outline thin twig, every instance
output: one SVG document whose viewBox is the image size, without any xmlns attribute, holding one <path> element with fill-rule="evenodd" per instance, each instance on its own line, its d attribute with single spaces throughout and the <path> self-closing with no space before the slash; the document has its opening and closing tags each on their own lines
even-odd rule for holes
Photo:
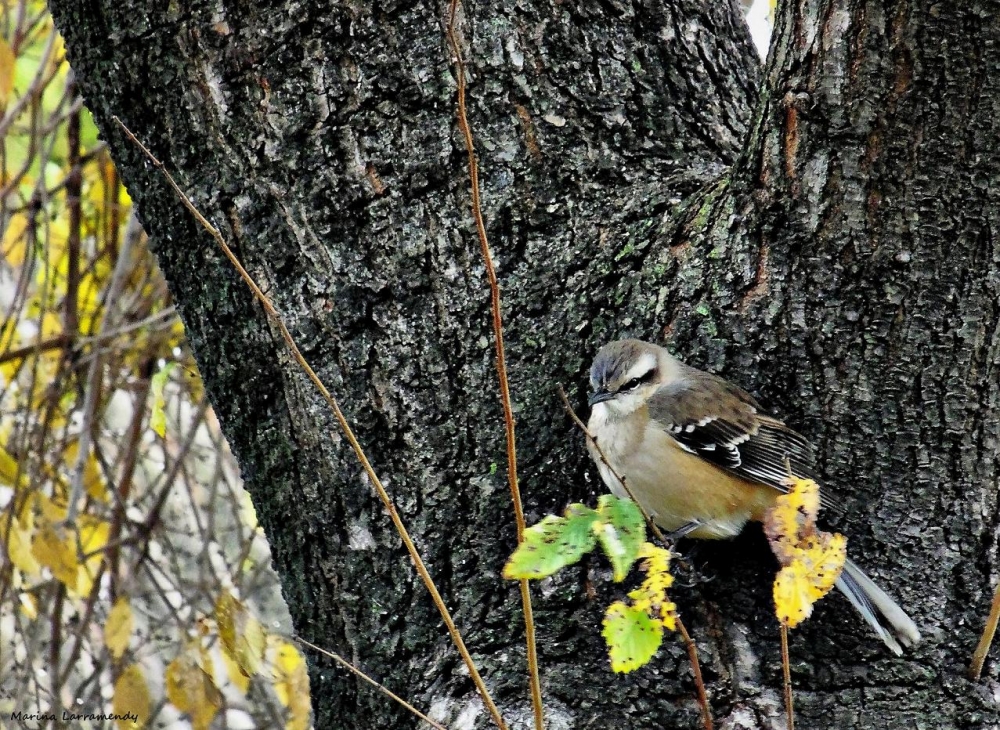
<svg viewBox="0 0 1000 730">
<path fill-rule="evenodd" d="M 793 700 L 790 669 L 790 664 L 788 644 L 788 630 L 787 623 L 782 621 L 780 627 L 782 664 L 783 668 L 784 699 L 787 718 L 787 730 L 794 730 L 794 723 Z"/>
<path fill-rule="evenodd" d="M 713 720 L 708 701 L 706 688 L 701 671 L 697 648 L 681 619 L 677 617 L 675 622 L 687 650 L 692 667 L 692 671 L 705 730 L 713 730 Z"/>
<path fill-rule="evenodd" d="M 500 288 L 488 240 L 481 205 L 478 166 L 473 137 L 466 110 L 466 79 L 465 64 L 457 35 L 456 25 L 459 0 L 452 0 L 450 10 L 447 32 L 455 59 L 457 86 L 457 108 L 458 124 L 464 138 L 468 159 L 471 190 L 471 205 L 490 289 L 492 320 L 495 342 L 496 360 L 504 418 L 507 449 L 508 477 L 515 517 L 518 543 L 523 543 L 526 525 L 518 482 L 514 416 L 511 401 L 504 345 Z M 535 729 L 544 730 L 544 715 L 530 587 L 527 579 L 520 579 L 519 584 L 525 623 L 527 661 Z"/>
<path fill-rule="evenodd" d="M 293 639 L 301 644 L 334 660 L 343 667 L 391 698 L 437 730 L 448 730 L 444 726 L 430 718 L 404 699 L 393 692 L 339 655 L 316 645 L 296 635 Z"/>
<path fill-rule="evenodd" d="M 643 505 L 638 501 L 626 482 L 625 478 L 612 467 L 602 449 L 585 424 L 575 412 L 564 390 L 560 384 L 558 391 L 567 412 L 576 425 L 582 430 L 588 442 L 593 445 L 601 461 L 620 483 L 628 496 L 639 509 L 651 531 L 663 545 L 667 545 L 667 540 Z M 692 666 L 692 670 L 704 723 L 706 730 L 712 730 L 713 726 L 711 711 L 707 697 L 707 690 L 701 673 L 700 662 L 696 645 L 678 616 L 677 621 L 678 630 L 687 650 Z"/>
<path fill-rule="evenodd" d="M 69 213 L 69 229 L 67 237 L 67 291 L 65 301 L 65 330 L 71 337 L 79 335 L 79 301 L 81 238 L 81 211 L 82 177 L 80 154 L 81 112 L 78 108 L 69 115 L 67 124 L 68 162 L 70 168 L 65 180 L 66 205 Z M 67 95 L 71 98 L 75 98 L 77 93 L 75 78 L 71 72 L 67 87 Z"/>
<path fill-rule="evenodd" d="M 97 409 L 100 402 L 104 371 L 103 357 L 97 356 L 89 365 L 87 372 L 82 420 L 77 443 L 78 453 L 72 474 L 71 489 L 68 501 L 66 521 L 70 525 L 74 524 L 81 505 L 84 487 L 84 476 L 86 464 L 90 455 L 93 433 L 97 419 Z"/>
<path fill-rule="evenodd" d="M 309 378 L 333 412 L 346 438 L 388 513 L 435 605 L 440 613 L 448 631 L 468 670 L 472 679 L 496 725 L 503 730 L 507 730 L 507 726 L 489 692 L 468 650 L 454 621 L 382 482 L 374 470 L 337 401 L 305 359 L 278 311 L 253 278 L 244 268 L 218 230 L 198 210 L 163 165 L 117 116 L 111 117 L 132 143 L 136 145 L 164 177 L 183 204 L 205 230 L 211 235 L 276 327 L 294 359 Z"/>
<path fill-rule="evenodd" d="M 984 630 L 973 655 L 968 674 L 970 678 L 975 681 L 979 679 L 1000 619 L 1000 584 L 998 584 L 994 594 L 990 612 Z"/>
<path fill-rule="evenodd" d="M 15 349 L 10 350 L 0 353 L 0 364 L 19 359 L 24 359 L 30 356 L 39 354 L 46 351 L 57 349 L 66 348 L 72 344 L 73 339 L 68 333 L 62 333 L 49 339 L 42 341 L 37 341 L 31 344 Z"/>
</svg>

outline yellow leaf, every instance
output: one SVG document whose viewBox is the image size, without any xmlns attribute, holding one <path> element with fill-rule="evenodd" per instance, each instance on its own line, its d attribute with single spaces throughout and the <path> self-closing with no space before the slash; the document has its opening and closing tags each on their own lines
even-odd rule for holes
<svg viewBox="0 0 1000 730">
<path fill-rule="evenodd" d="M 62 315 L 53 311 L 46 311 L 42 316 L 40 337 L 45 340 L 49 339 L 63 332 L 64 320 Z"/>
<path fill-rule="evenodd" d="M 98 518 L 88 515 L 82 515 L 79 519 L 79 537 L 83 554 L 89 556 L 79 567 L 77 593 L 81 595 L 89 595 L 103 559 L 102 549 L 106 546 L 110 533 L 110 524 Z"/>
<path fill-rule="evenodd" d="M 619 600 L 608 606 L 603 623 L 602 633 L 608 646 L 612 670 L 617 673 L 629 673 L 648 663 L 661 644 L 663 635 L 663 625 L 649 616 L 648 612 L 639 606 L 629 606 Z"/>
<path fill-rule="evenodd" d="M 84 464 L 83 485 L 89 496 L 104 503 L 108 502 L 110 497 L 96 456 L 91 450 Z M 72 440 L 65 448 L 63 452 L 64 469 L 66 474 L 72 474 L 76 467 L 79 451 L 79 440 Z"/>
<path fill-rule="evenodd" d="M 252 676 L 258 672 L 264 655 L 266 638 L 262 627 L 245 606 L 229 593 L 225 591 L 220 595 L 215 607 L 215 615 L 224 650 L 237 664 L 242 672 L 248 676 Z"/>
<path fill-rule="evenodd" d="M 22 592 L 19 596 L 21 604 L 21 610 L 28 618 L 34 620 L 38 615 L 38 602 L 36 597 L 32 594 Z"/>
<path fill-rule="evenodd" d="M 210 669 L 211 661 L 206 652 L 193 641 L 169 664 L 165 672 L 166 694 L 167 698 L 178 710 L 189 715 L 195 730 L 207 730 L 222 704 L 222 696 L 215 684 Z"/>
<path fill-rule="evenodd" d="M 765 530 L 773 551 L 782 565 L 787 565 L 794 555 L 795 549 L 800 540 L 816 532 L 815 523 L 820 504 L 818 484 L 814 481 L 790 478 L 790 492 L 777 497 L 775 504 L 767 513 L 764 523 Z"/>
<path fill-rule="evenodd" d="M 16 320 L 10 318 L 4 324 L 0 325 L 0 353 L 7 353 L 16 348 L 20 341 Z M 24 358 L 14 358 L 0 364 L 0 375 L 2 375 L 3 381 L 9 383 L 13 381 L 21 367 Z"/>
<path fill-rule="evenodd" d="M 14 213 L 10 218 L 2 239 L 2 253 L 11 267 L 20 267 L 26 259 L 28 238 L 26 234 L 29 223 L 28 217 L 23 213 Z"/>
<path fill-rule="evenodd" d="M 128 597 L 123 596 L 118 598 L 108 616 L 104 629 L 105 643 L 114 659 L 119 659 L 128 647 L 133 629 L 133 616 Z"/>
<path fill-rule="evenodd" d="M 304 658 L 295 646 L 277 637 L 272 637 L 273 660 L 271 664 L 275 690 L 279 700 L 290 710 L 285 730 L 308 730 L 310 714 L 309 680 Z"/>
<path fill-rule="evenodd" d="M 172 370 L 176 367 L 176 362 L 169 362 L 153 375 L 151 381 L 151 394 L 153 398 L 150 420 L 150 428 L 163 439 L 166 433 L 166 403 L 164 391 Z"/>
<path fill-rule="evenodd" d="M 811 614 L 814 601 L 810 600 L 805 566 L 800 563 L 793 563 L 782 568 L 774 580 L 773 594 L 778 620 L 794 628 Z"/>
<path fill-rule="evenodd" d="M 245 695 L 249 688 L 250 682 L 250 678 L 243 671 L 229 653 L 228 651 L 223 650 L 221 654 L 226 671 L 230 681 Z"/>
<path fill-rule="evenodd" d="M 67 509 L 65 505 L 55 500 L 40 492 L 33 494 L 36 506 L 39 510 L 41 519 L 54 524 L 58 524 L 64 522 L 67 516 Z"/>
<path fill-rule="evenodd" d="M 151 714 L 151 701 L 147 683 L 142 668 L 133 663 L 121 673 L 115 683 L 112 707 L 115 714 L 121 716 L 115 720 L 119 730 L 137 730 L 146 726 Z"/>
<path fill-rule="evenodd" d="M 32 547 L 32 533 L 34 529 L 34 521 L 32 512 L 28 509 L 25 514 L 25 519 L 15 518 L 11 522 L 7 543 L 7 553 L 12 564 L 26 575 L 37 576 L 41 570 L 41 566 L 33 554 Z M 0 517 L 0 524 L 6 521 L 6 517 Z"/>
<path fill-rule="evenodd" d="M 0 37 L 0 110 L 2 110 L 7 104 L 13 89 L 14 75 L 14 68 L 16 60 L 15 56 L 8 42 L 2 37 Z"/>
<path fill-rule="evenodd" d="M 811 615 L 814 603 L 831 590 L 840 574 L 846 560 L 846 538 L 839 534 L 826 533 L 817 529 L 815 523 L 820 503 L 818 485 L 812 480 L 790 479 L 790 493 L 778 497 L 775 505 L 765 517 L 765 529 L 772 548 L 782 567 L 775 579 L 773 590 L 776 612 L 779 620 L 791 627 L 796 626 Z"/>
<path fill-rule="evenodd" d="M 32 543 L 32 554 L 39 563 L 50 570 L 55 578 L 64 584 L 71 591 L 76 592 L 79 565 L 75 541 L 72 535 L 67 535 L 65 528 L 46 521 L 41 524 L 35 534 Z"/>
</svg>

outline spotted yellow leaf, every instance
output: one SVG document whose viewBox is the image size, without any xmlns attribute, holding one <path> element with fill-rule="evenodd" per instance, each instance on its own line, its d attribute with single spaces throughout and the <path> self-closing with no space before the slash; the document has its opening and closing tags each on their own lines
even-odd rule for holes
<svg viewBox="0 0 1000 730">
<path fill-rule="evenodd" d="M 127 597 L 123 596 L 117 599 L 109 614 L 104 628 L 105 643 L 114 659 L 119 659 L 128 647 L 133 629 L 133 615 L 130 603 Z"/>
<path fill-rule="evenodd" d="M 773 551 L 782 567 L 775 579 L 773 593 L 778 620 L 790 627 L 794 627 L 810 616 L 815 603 L 832 589 L 846 562 L 846 539 L 843 535 L 824 532 L 815 527 L 820 503 L 818 486 L 815 481 L 791 478 L 789 492 L 778 497 L 775 506 L 766 514 L 765 531 Z"/>
<path fill-rule="evenodd" d="M 222 705 L 223 697 L 216 685 L 211 671 L 212 667 L 211 659 L 203 648 L 195 641 L 188 644 L 182 651 L 168 666 L 165 673 L 166 697 L 180 711 L 190 716 L 194 730 L 208 730 L 212 722 Z"/>
<path fill-rule="evenodd" d="M 266 642 L 265 633 L 260 623 L 250 612 L 247 607 L 228 592 L 224 591 L 216 603 L 215 615 L 224 650 L 237 664 L 242 672 L 249 677 L 254 675 L 259 671 L 264 654 Z"/>
<path fill-rule="evenodd" d="M 145 676 L 140 666 L 132 664 L 122 671 L 115 683 L 112 705 L 114 714 L 117 715 L 116 723 L 118 730 L 138 730 L 146 727 L 151 714 L 151 699 Z"/>
<path fill-rule="evenodd" d="M 779 620 L 793 628 L 811 615 L 815 602 L 824 596 L 833 588 L 846 560 L 846 539 L 840 534 L 826 534 L 821 538 L 813 538 L 794 560 L 779 571 L 774 583 L 774 600 Z"/>
<path fill-rule="evenodd" d="M 76 592 L 79 565 L 75 540 L 72 534 L 64 527 L 45 521 L 38 528 L 32 541 L 32 554 L 39 563 L 50 570 L 55 578 L 61 582 L 71 591 Z"/>
<path fill-rule="evenodd" d="M 630 672 L 648 663 L 662 642 L 664 624 L 651 618 L 645 610 L 619 601 L 610 605 L 604 618 L 602 634 L 608 646 L 612 670 L 616 672 Z"/>
</svg>

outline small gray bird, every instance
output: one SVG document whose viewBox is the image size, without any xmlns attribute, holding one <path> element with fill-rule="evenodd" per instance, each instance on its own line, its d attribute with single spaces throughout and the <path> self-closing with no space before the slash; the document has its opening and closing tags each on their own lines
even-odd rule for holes
<svg viewBox="0 0 1000 730">
<path fill-rule="evenodd" d="M 788 492 L 789 468 L 795 477 L 816 480 L 814 452 L 807 440 L 780 421 L 763 414 L 752 396 L 721 378 L 684 365 L 662 347 L 634 339 L 610 342 L 601 349 L 592 364 L 589 431 L 609 462 L 610 470 L 602 461 L 594 445 L 587 444 L 607 487 L 618 496 L 628 496 L 614 472 L 622 476 L 636 499 L 658 525 L 677 536 L 713 539 L 736 537 L 748 521 L 761 521 L 780 493 Z M 900 643 L 911 648 L 921 640 L 917 626 L 899 605 L 849 559 L 836 585 L 894 653 L 902 654 Z M 822 504 L 829 506 L 828 498 L 821 497 Z"/>
</svg>

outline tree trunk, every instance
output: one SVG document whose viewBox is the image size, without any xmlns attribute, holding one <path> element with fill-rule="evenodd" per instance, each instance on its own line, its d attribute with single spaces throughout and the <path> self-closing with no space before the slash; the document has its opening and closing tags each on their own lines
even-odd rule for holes
<svg viewBox="0 0 1000 730">
<path fill-rule="evenodd" d="M 1000 325 L 1000 200 L 1000 4 L 986 0 L 813 0 L 782 3 L 764 78 L 733 0 L 480 1 L 463 9 L 461 27 L 471 79 L 469 112 L 482 167 L 484 209 L 501 279 L 522 481 L 529 522 L 602 491 L 579 434 L 564 415 L 555 390 L 562 383 L 582 410 L 588 363 L 602 342 L 627 334 L 665 342 L 687 362 L 721 373 L 747 388 L 816 442 L 829 488 L 845 509 L 830 522 L 849 536 L 849 553 L 900 599 L 924 630 L 925 644 L 900 660 L 890 655 L 839 596 L 827 599 L 791 642 L 798 728 L 994 727 L 1000 719 L 992 693 L 963 679 L 997 573 Z M 233 271 L 159 177 L 110 121 L 115 113 L 153 149 L 270 292 L 308 358 L 339 397 L 412 532 L 505 716 L 518 728 L 530 718 L 518 590 L 498 574 L 515 541 L 484 270 L 469 212 L 469 178 L 455 115 L 455 83 L 441 3 L 277 2 L 268 10 L 245 4 L 52 0 L 81 87 L 146 221 L 215 406 L 265 526 L 298 633 L 354 660 L 390 688 L 458 728 L 490 723 L 385 513 L 329 414 Z M 611 674 L 600 634 L 602 610 L 621 592 L 597 560 L 534 588 L 548 728 L 699 728 L 690 667 L 681 645 L 668 642 L 650 666 L 626 677 Z M 758 528 L 734 542 L 682 547 L 705 582 L 676 586 L 675 599 L 699 646 L 716 720 L 726 728 L 783 727 L 779 643 L 770 590 L 774 567 Z M 318 658 L 310 673 L 317 728 L 410 728 L 412 717 Z M 587 599 L 588 570 L 599 597 Z"/>
</svg>

